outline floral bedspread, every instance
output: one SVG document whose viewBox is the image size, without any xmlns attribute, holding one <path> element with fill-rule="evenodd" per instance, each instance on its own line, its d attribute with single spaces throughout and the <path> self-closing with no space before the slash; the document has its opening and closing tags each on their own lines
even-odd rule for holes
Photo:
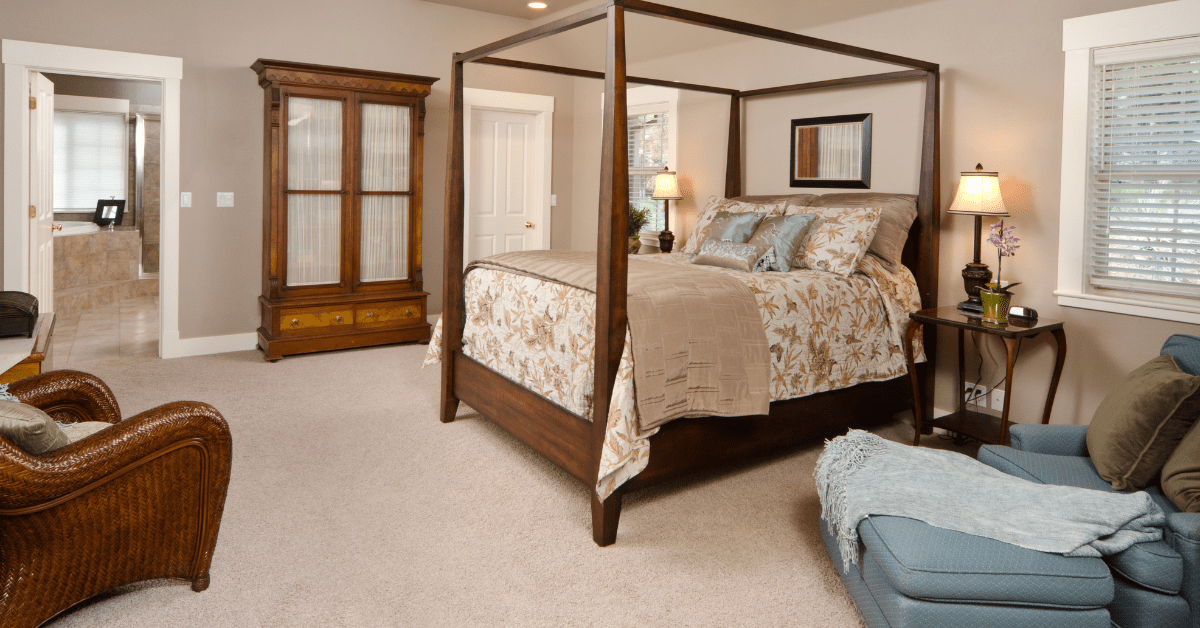
<svg viewBox="0 0 1200 628">
<path fill-rule="evenodd" d="M 772 401 L 795 398 L 872 381 L 888 380 L 907 373 L 902 338 L 909 313 L 920 309 L 919 293 L 911 272 L 902 266 L 897 273 L 888 272 L 872 255 L 865 255 L 857 271 L 847 277 L 817 270 L 751 273 L 715 267 L 702 268 L 729 274 L 748 283 L 758 302 L 771 353 L 772 375 L 770 389 Z M 464 281 L 467 311 L 463 339 L 463 354 L 584 418 L 592 421 L 595 295 L 576 288 L 488 269 L 475 269 Z M 640 430 L 634 394 L 632 356 L 628 332 L 607 417 L 607 432 L 596 490 L 602 499 L 645 468 L 649 460 L 649 439 L 658 429 Z M 647 255 L 648 259 L 663 264 L 664 281 L 670 278 L 671 265 L 690 264 L 690 254 Z M 441 361 L 441 321 L 437 323 L 424 365 Z"/>
</svg>

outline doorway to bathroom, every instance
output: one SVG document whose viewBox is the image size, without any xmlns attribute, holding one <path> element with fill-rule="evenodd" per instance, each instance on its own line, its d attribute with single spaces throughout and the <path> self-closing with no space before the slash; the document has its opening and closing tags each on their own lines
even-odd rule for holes
<svg viewBox="0 0 1200 628">
<path fill-rule="evenodd" d="M 56 314 L 53 355 L 55 368 L 110 358 L 158 355 L 159 318 L 158 311 L 159 276 L 162 85 L 156 81 L 39 72 L 38 81 L 49 81 L 53 96 L 53 297 L 51 301 Z"/>
<path fill-rule="evenodd" d="M 3 289 L 35 293 L 46 285 L 42 278 L 35 255 L 41 250 L 31 244 L 49 240 L 52 248 L 51 225 L 46 223 L 43 238 L 42 219 L 29 216 L 34 196 L 31 183 L 31 142 L 33 135 L 31 103 L 33 77 L 40 73 L 136 80 L 154 83 L 161 87 L 160 187 L 159 264 L 157 352 L 160 357 L 179 357 L 203 352 L 179 337 L 179 221 L 180 129 L 180 93 L 183 65 L 181 58 L 4 39 L 0 44 L 0 62 L 4 66 L 3 213 Z M 115 326 L 119 327 L 123 316 L 127 329 L 131 318 L 155 318 L 145 312 L 122 314 L 118 306 Z M 111 319 L 103 327 L 115 327 Z M 98 245 L 86 245 L 94 252 Z M 107 242 L 104 250 L 107 265 Z"/>
</svg>

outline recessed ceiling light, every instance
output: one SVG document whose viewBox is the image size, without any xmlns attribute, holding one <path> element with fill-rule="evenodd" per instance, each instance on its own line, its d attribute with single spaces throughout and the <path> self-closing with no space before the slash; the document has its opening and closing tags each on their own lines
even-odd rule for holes
<svg viewBox="0 0 1200 628">
<path fill-rule="evenodd" d="M 536 2 L 529 2 L 527 6 L 533 9 L 543 9 L 547 8 L 547 4 L 544 2 L 534 1 Z"/>
</svg>

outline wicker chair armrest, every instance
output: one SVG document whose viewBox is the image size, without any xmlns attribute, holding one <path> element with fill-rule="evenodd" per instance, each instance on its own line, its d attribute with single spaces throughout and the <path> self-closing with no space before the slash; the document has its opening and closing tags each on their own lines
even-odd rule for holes
<svg viewBox="0 0 1200 628">
<path fill-rule="evenodd" d="M 120 410 L 114 395 L 105 383 L 94 375 L 72 370 L 55 370 L 19 380 L 9 385 L 9 392 L 25 403 L 39 408 L 59 422 L 66 423 L 97 421 L 116 423 L 120 421 Z"/>
<path fill-rule="evenodd" d="M 129 418 L 79 441 L 39 456 L 28 455 L 5 438 L 0 438 L 0 516 L 23 514 L 40 510 L 74 497 L 157 458 L 183 448 L 196 447 L 212 486 L 227 486 L 231 459 L 231 438 L 227 423 L 216 409 L 207 404 L 196 402 L 177 402 L 157 407 Z"/>
</svg>

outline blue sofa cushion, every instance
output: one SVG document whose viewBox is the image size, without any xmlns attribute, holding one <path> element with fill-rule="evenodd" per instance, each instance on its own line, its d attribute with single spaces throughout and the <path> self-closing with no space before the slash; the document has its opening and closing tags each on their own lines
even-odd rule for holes
<svg viewBox="0 0 1200 628">
<path fill-rule="evenodd" d="M 1063 485 L 1116 493 L 1097 473 L 1089 458 L 1036 453 L 998 446 L 986 445 L 980 448 L 979 461 L 1011 475 L 1043 484 Z M 1130 580 L 1152 590 L 1167 593 L 1178 593 L 1182 584 L 1183 572 L 1182 556 L 1163 541 L 1137 544 L 1124 552 L 1103 558 L 1110 567 Z M 1156 503 L 1168 513 L 1176 510 L 1157 488 L 1146 489 Z"/>
<path fill-rule="evenodd" d="M 1169 354 L 1173 357 L 1181 370 L 1186 373 L 1193 376 L 1200 375 L 1200 337 L 1181 334 L 1176 334 L 1169 337 L 1161 348 L 1160 355 Z"/>
<path fill-rule="evenodd" d="M 1062 456 L 1029 452 L 1001 446 L 985 445 L 979 451 L 978 460 L 1008 474 L 1042 484 L 1071 486 L 1116 493 L 1109 483 L 1100 478 L 1090 458 L 1077 456 Z"/>
<path fill-rule="evenodd" d="M 1114 593 L 1112 575 L 1102 560 L 1094 558 L 1068 557 L 1031 550 L 991 539 L 935 527 L 913 519 L 885 516 L 872 516 L 860 522 L 858 529 L 860 538 L 891 586 L 906 596 L 919 600 L 985 603 L 1082 609 L 1103 607 L 1112 601 Z"/>
</svg>

